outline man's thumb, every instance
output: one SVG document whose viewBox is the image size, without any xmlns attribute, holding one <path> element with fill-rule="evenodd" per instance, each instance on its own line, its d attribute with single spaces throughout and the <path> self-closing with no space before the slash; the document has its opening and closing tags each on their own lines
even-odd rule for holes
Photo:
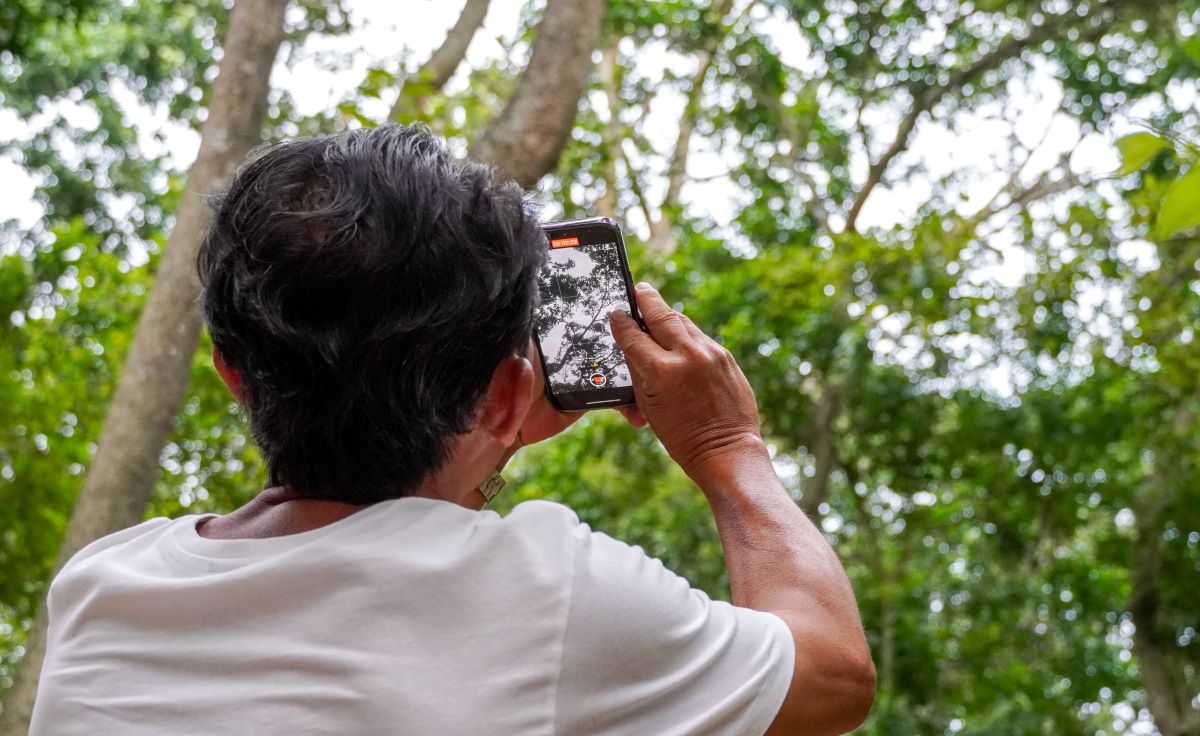
<svg viewBox="0 0 1200 736">
<path fill-rule="evenodd" d="M 635 321 L 626 311 L 618 309 L 613 311 L 610 315 L 610 326 L 614 338 L 627 356 L 643 354 L 650 349 L 653 343 L 653 338 L 648 334 L 642 331 Z"/>
</svg>

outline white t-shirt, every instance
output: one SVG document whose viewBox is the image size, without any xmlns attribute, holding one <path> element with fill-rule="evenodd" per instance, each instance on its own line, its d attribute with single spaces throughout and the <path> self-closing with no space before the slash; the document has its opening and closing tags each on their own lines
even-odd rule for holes
<svg viewBox="0 0 1200 736">
<path fill-rule="evenodd" d="M 795 647 L 787 626 L 774 615 L 713 601 L 640 550 L 588 529 L 567 507 L 543 501 L 522 503 L 506 517 L 429 499 L 406 498 L 380 503 L 317 530 L 267 539 L 217 540 L 201 537 L 194 528 L 201 516 L 152 520 L 97 541 L 74 557 L 50 586 L 48 648 L 33 718 L 32 734 L 437 734 L 760 734 L 772 723 L 790 684 Z"/>
</svg>

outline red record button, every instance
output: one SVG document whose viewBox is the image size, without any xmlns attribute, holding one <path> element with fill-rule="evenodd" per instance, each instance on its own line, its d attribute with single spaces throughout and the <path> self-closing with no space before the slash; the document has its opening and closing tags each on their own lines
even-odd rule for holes
<svg viewBox="0 0 1200 736">
<path fill-rule="evenodd" d="M 596 372 L 591 375 L 590 380 L 593 385 L 598 387 L 606 385 L 607 380 L 606 376 L 602 373 Z"/>
</svg>

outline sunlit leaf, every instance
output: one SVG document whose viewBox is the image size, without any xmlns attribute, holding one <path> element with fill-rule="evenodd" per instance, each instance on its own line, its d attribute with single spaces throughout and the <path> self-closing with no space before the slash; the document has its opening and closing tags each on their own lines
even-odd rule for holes
<svg viewBox="0 0 1200 736">
<path fill-rule="evenodd" d="M 1159 240 L 1167 240 L 1176 234 L 1200 225 L 1200 165 L 1195 165 L 1188 173 L 1172 184 L 1165 197 L 1156 224 L 1156 234 Z"/>
<path fill-rule="evenodd" d="M 1146 132 L 1139 132 L 1121 137 L 1116 144 L 1120 153 L 1122 163 L 1115 176 L 1122 177 L 1138 171 L 1151 161 L 1155 156 L 1170 145 L 1167 141 L 1154 133 Z"/>
</svg>

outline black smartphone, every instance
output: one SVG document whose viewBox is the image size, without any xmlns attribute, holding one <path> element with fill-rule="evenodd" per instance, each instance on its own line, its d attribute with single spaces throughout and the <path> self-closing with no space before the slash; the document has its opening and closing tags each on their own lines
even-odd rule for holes
<svg viewBox="0 0 1200 736">
<path fill-rule="evenodd" d="M 614 310 L 625 310 L 641 325 L 633 292 L 633 284 L 620 228 L 612 218 L 598 217 L 571 221 L 550 222 L 542 225 L 548 240 L 549 260 L 540 277 L 541 301 L 535 320 L 535 339 L 546 381 L 546 391 L 551 404 L 561 411 L 577 411 L 634 404 L 634 394 L 629 370 L 623 353 L 610 333 L 609 316 Z"/>
</svg>

